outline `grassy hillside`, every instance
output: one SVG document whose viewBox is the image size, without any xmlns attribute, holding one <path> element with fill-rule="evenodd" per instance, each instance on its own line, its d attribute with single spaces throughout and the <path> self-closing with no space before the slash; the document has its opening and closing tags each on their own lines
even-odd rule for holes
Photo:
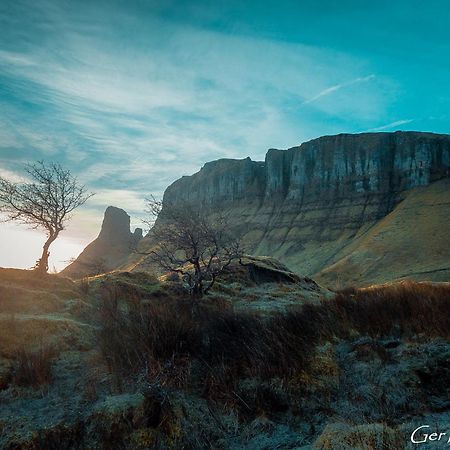
<svg viewBox="0 0 450 450">
<path fill-rule="evenodd" d="M 341 250 L 335 258 L 336 262 L 315 275 L 315 278 L 328 285 L 346 285 L 353 283 L 364 285 L 398 279 L 410 278 L 419 280 L 442 281 L 450 281 L 450 235 L 449 231 L 450 215 L 450 179 L 445 179 L 424 187 L 416 188 L 408 193 L 406 197 L 392 212 L 369 229 L 357 234 L 352 242 Z"/>
<path fill-rule="evenodd" d="M 450 418 L 450 365 L 450 285 L 406 282 L 363 289 L 348 289 L 333 295 L 310 279 L 292 278 L 283 266 L 272 260 L 263 260 L 264 278 L 240 267 L 232 267 L 211 295 L 194 304 L 186 297 L 179 281 L 170 276 L 159 280 L 146 273 L 112 273 L 74 282 L 54 275 L 38 278 L 28 271 L 0 270 L 0 447 L 7 449 L 153 449 L 265 449 L 277 448 L 326 449 L 403 449 L 416 423 L 431 423 L 442 428 Z"/>
</svg>

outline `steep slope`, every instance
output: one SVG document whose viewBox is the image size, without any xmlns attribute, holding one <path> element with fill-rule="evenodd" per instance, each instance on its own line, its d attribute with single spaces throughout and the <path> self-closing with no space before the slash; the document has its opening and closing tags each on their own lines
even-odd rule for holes
<svg viewBox="0 0 450 450">
<path fill-rule="evenodd" d="M 394 278 L 411 278 L 421 280 L 446 281 L 450 279 L 450 179 L 445 179 L 424 187 L 418 187 L 408 192 L 405 199 L 389 214 L 381 220 L 367 232 L 357 237 L 336 256 L 337 261 L 318 274 L 319 280 L 328 285 L 346 285 L 352 282 L 361 285 L 381 282 Z"/>
<path fill-rule="evenodd" d="M 98 237 L 85 248 L 75 261 L 64 269 L 61 273 L 66 276 L 73 278 L 78 278 L 87 275 L 94 275 L 111 270 L 126 261 L 129 256 L 131 249 L 142 237 L 142 230 L 138 227 L 133 234 L 130 231 L 130 216 L 122 209 L 111 206 L 109 206 L 105 212 L 101 230 Z"/>
<path fill-rule="evenodd" d="M 212 214 L 219 210 L 229 215 L 233 233 L 242 236 L 250 252 L 256 255 L 268 255 L 276 258 L 303 275 L 313 275 L 320 273 L 328 280 L 333 279 L 332 270 L 349 270 L 343 277 L 348 281 L 372 282 L 370 269 L 364 276 L 343 263 L 334 265 L 356 249 L 355 244 L 398 206 L 416 186 L 427 186 L 450 175 L 450 135 L 414 132 L 368 133 L 356 135 L 346 134 L 322 137 L 287 150 L 269 150 L 264 162 L 254 162 L 248 158 L 241 160 L 220 160 L 208 163 L 196 174 L 178 180 L 168 187 L 164 195 L 164 202 L 190 201 L 208 208 Z M 409 271 L 408 265 L 416 266 L 414 253 L 398 249 L 399 257 L 404 253 L 406 259 L 390 271 L 372 273 L 378 280 L 397 278 Z M 441 233 L 430 231 L 431 235 L 414 236 L 424 246 L 432 240 L 432 247 L 448 249 L 448 242 Z M 448 214 L 448 203 L 429 200 L 427 212 L 435 216 Z M 431 250 L 418 266 L 418 271 L 436 270 L 436 265 Z M 128 267 L 145 268 L 145 261 L 129 258 Z M 416 227 L 414 221 L 400 222 L 393 226 Z M 144 248 L 153 245 L 148 236 L 141 244 Z M 397 240 L 398 245 L 408 246 L 410 242 Z M 357 264 L 366 264 L 360 257 Z"/>
</svg>

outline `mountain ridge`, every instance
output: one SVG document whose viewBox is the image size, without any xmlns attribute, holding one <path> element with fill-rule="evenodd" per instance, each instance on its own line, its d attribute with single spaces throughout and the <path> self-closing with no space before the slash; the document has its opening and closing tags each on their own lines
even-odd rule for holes
<svg viewBox="0 0 450 450">
<path fill-rule="evenodd" d="M 207 163 L 195 174 L 179 178 L 164 191 L 163 203 L 188 201 L 205 208 L 213 215 L 220 211 L 230 216 L 230 230 L 240 237 L 252 255 L 275 257 L 302 275 L 313 276 L 326 273 L 326 268 L 336 264 L 343 256 L 347 247 L 397 208 L 413 189 L 428 186 L 450 176 L 450 135 L 418 132 L 342 134 L 319 137 L 287 150 L 269 149 L 264 161 L 252 161 L 249 157 L 241 159 L 221 159 Z M 145 259 L 131 254 L 127 261 L 117 267 L 131 269 L 146 269 Z M 153 244 L 148 235 L 141 242 L 142 249 L 149 249 Z M 438 195 L 446 201 L 449 189 L 445 189 Z M 345 276 L 346 281 L 357 282 L 362 280 Z M 363 277 L 364 283 L 370 283 L 370 273 Z M 414 227 L 414 219 L 411 215 L 409 226 Z"/>
</svg>

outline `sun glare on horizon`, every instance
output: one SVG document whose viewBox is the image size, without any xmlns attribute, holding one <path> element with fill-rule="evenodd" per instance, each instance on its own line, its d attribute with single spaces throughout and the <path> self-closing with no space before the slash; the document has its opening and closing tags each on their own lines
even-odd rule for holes
<svg viewBox="0 0 450 450">
<path fill-rule="evenodd" d="M 8 240 L 2 242 L 1 266 L 6 267 L 24 269 L 29 269 L 33 268 L 42 251 L 42 247 L 46 239 L 45 233 L 10 224 L 7 229 Z M 49 263 L 49 271 L 53 272 L 55 270 L 59 272 L 61 270 L 70 263 L 72 259 L 78 256 L 90 240 L 86 240 L 67 237 L 63 233 L 60 238 L 55 241 L 51 247 Z"/>
</svg>

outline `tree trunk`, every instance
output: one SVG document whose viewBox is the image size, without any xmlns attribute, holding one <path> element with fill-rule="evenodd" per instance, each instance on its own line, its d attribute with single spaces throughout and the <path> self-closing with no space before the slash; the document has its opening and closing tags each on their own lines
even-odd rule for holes
<svg viewBox="0 0 450 450">
<path fill-rule="evenodd" d="M 195 298 L 201 298 L 203 295 L 203 286 L 201 281 L 195 281 L 192 290 L 192 296 Z"/>
<path fill-rule="evenodd" d="M 58 232 L 54 232 L 49 234 L 48 238 L 43 247 L 43 250 L 41 258 L 38 261 L 36 265 L 36 270 L 39 272 L 43 273 L 47 273 L 48 269 L 48 261 L 50 253 L 49 250 L 50 245 L 55 241 L 59 233 Z"/>
<path fill-rule="evenodd" d="M 213 286 L 216 280 L 216 275 L 217 274 L 213 273 L 211 275 L 211 280 L 208 285 L 204 290 L 204 293 L 205 295 L 209 293 L 210 290 Z"/>
<path fill-rule="evenodd" d="M 195 298 L 201 298 L 203 295 L 203 289 L 202 274 L 200 265 L 199 260 L 198 258 L 195 258 L 193 263 L 194 267 L 194 281 L 192 291 L 192 296 Z"/>
</svg>

